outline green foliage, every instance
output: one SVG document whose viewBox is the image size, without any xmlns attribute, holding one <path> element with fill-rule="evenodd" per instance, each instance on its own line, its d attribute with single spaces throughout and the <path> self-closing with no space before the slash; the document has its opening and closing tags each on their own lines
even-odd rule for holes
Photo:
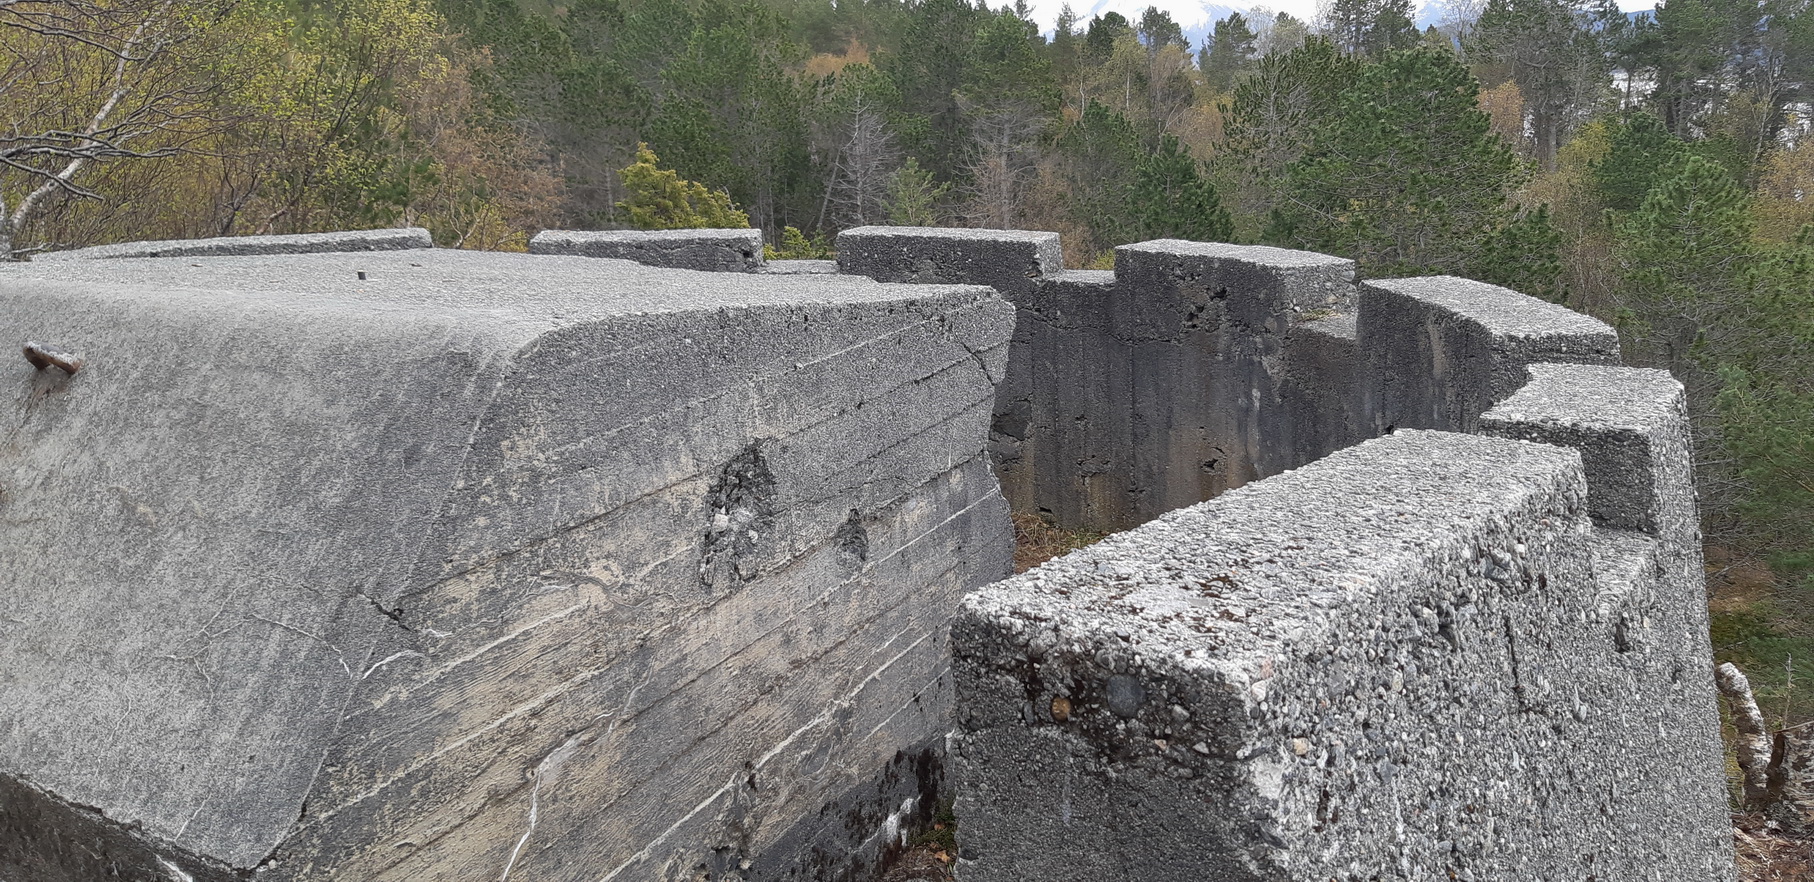
<svg viewBox="0 0 1814 882">
<path fill-rule="evenodd" d="M 1200 65 L 1205 81 L 1219 92 L 1225 93 L 1230 90 L 1238 77 L 1250 69 L 1257 54 L 1257 36 L 1248 25 L 1244 16 L 1237 12 L 1215 23 L 1210 40 L 1201 56 Z"/>
<path fill-rule="evenodd" d="M 696 26 L 686 37 L 684 49 L 661 70 L 660 99 L 648 125 L 647 141 L 683 175 L 727 191 L 744 205 L 770 206 L 776 193 L 801 193 L 798 181 L 810 168 L 805 121 L 805 91 L 787 69 L 803 60 L 805 50 L 788 35 L 786 23 L 771 11 L 755 3 L 733 3 L 723 0 L 698 6 Z M 778 219 L 771 208 L 764 225 Z M 805 215 L 804 199 L 797 209 Z"/>
<path fill-rule="evenodd" d="M 1726 447 L 1734 457 L 1747 491 L 1738 507 L 1762 547 L 1768 549 L 1779 572 L 1814 591 L 1814 360 L 1808 356 L 1814 352 L 1814 226 L 1809 226 L 1793 244 L 1755 248 L 1758 258 L 1747 268 L 1744 295 L 1730 319 L 1744 330 L 1728 338 L 1717 357 L 1721 391 L 1718 400 Z"/>
<path fill-rule="evenodd" d="M 1736 185 L 1727 169 L 1698 156 L 1690 155 L 1665 167 L 1662 178 L 1635 212 L 1622 219 L 1617 230 L 1627 268 L 1626 275 L 1638 296 L 1654 301 L 1690 302 L 1723 293 L 1732 293 L 1742 286 L 1740 275 L 1753 252 L 1748 194 Z"/>
<path fill-rule="evenodd" d="M 1057 91 L 1051 81 L 1050 61 L 1042 47 L 1037 26 L 1009 11 L 984 14 L 972 43 L 965 76 L 959 91 L 963 98 L 973 106 L 993 109 L 1012 104 L 1024 104 L 1049 114 L 1058 104 Z"/>
<path fill-rule="evenodd" d="M 1560 284 L 1562 235 L 1551 221 L 1549 207 L 1544 205 L 1519 217 L 1487 236 L 1471 262 L 1468 275 L 1476 279 L 1504 286 L 1528 295 L 1559 303 L 1564 302 L 1566 293 Z"/>
<path fill-rule="evenodd" d="M 822 234 L 809 237 L 796 227 L 786 226 L 782 231 L 780 246 L 765 244 L 764 251 L 766 260 L 829 259 L 836 257 L 829 240 Z"/>
<path fill-rule="evenodd" d="M 1557 154 L 1570 133 L 1586 121 L 1611 86 L 1607 42 L 1615 32 L 1596 25 L 1578 8 L 1581 0 L 1488 0 L 1467 42 L 1468 56 L 1480 66 L 1480 75 L 1491 86 L 1509 80 L 1516 85 L 1535 158 L 1546 168 L 1554 168 Z"/>
<path fill-rule="evenodd" d="M 1136 170 L 1144 157 L 1139 138 L 1126 118 L 1093 101 L 1086 106 L 1080 119 L 1066 129 L 1058 141 L 1065 197 L 1071 215 L 1079 220 L 1087 234 L 1087 242 L 1080 243 L 1087 254 L 1136 240 L 1139 221 L 1132 212 L 1129 196 L 1136 183 Z"/>
<path fill-rule="evenodd" d="M 1198 164 L 1175 137 L 1166 135 L 1158 150 L 1142 159 L 1136 167 L 1134 183 L 1127 197 L 1140 239 L 1177 238 L 1196 241 L 1227 241 L 1233 237 L 1233 224 L 1214 187 L 1202 174 Z"/>
<path fill-rule="evenodd" d="M 628 197 L 618 205 L 628 214 L 632 225 L 637 229 L 654 230 L 701 228 L 744 228 L 749 226 L 748 215 L 734 207 L 728 193 L 710 190 L 700 183 L 681 179 L 676 171 L 659 169 L 657 155 L 645 144 L 638 147 L 635 162 L 620 172 Z"/>
<path fill-rule="evenodd" d="M 1612 126 L 1609 149 L 1605 158 L 1590 165 L 1593 180 L 1606 207 L 1619 212 L 1637 209 L 1662 174 L 1690 151 L 1687 145 L 1668 131 L 1659 118 L 1639 111 Z"/>
<path fill-rule="evenodd" d="M 1327 31 L 1339 48 L 1347 54 L 1379 59 L 1389 52 L 1411 48 L 1422 42 L 1413 20 L 1414 10 L 1409 0 L 1333 0 L 1324 14 Z"/>
<path fill-rule="evenodd" d="M 1173 19 L 1169 13 L 1154 6 L 1150 5 L 1144 10 L 1136 32 L 1142 44 L 1147 47 L 1150 53 L 1155 53 L 1164 46 L 1172 45 L 1188 50 L 1188 43 L 1183 36 L 1182 29 Z"/>
<path fill-rule="evenodd" d="M 1251 229 L 1278 212 L 1289 187 L 1286 171 L 1310 150 L 1321 123 L 1333 115 L 1338 97 L 1358 75 L 1363 64 L 1340 53 L 1333 42 L 1317 36 L 1289 52 L 1265 55 L 1250 75 L 1238 84 L 1224 116 L 1225 138 L 1218 161 L 1222 175 L 1235 184 L 1233 194 L 1240 221 Z M 1272 217 L 1266 222 L 1281 232 L 1290 222 L 1282 217 Z"/>
<path fill-rule="evenodd" d="M 1133 28 L 1126 18 L 1117 12 L 1111 11 L 1091 20 L 1084 39 L 1085 50 L 1092 58 L 1099 62 L 1107 59 L 1112 52 L 1116 41 L 1122 37 L 1133 33 Z"/>
<path fill-rule="evenodd" d="M 957 98 L 969 79 L 971 51 L 981 13 L 966 0 L 920 0 L 894 50 L 878 58 L 878 66 L 892 78 L 901 97 L 903 110 L 893 122 L 907 153 L 918 158 L 939 180 L 948 181 L 961 177 L 961 160 L 966 155 L 971 129 Z"/>
<path fill-rule="evenodd" d="M 890 182 L 888 189 L 888 217 L 891 224 L 903 226 L 934 226 L 940 222 L 939 205 L 948 193 L 951 184 L 935 182 L 930 172 L 920 168 L 916 159 L 909 157 Z"/>
<path fill-rule="evenodd" d="M 1364 65 L 1323 118 L 1309 120 L 1310 139 L 1301 157 L 1286 167 L 1287 187 L 1266 237 L 1281 244 L 1354 256 L 1366 273 L 1465 272 L 1477 251 L 1508 221 L 1508 195 L 1523 179 L 1522 167 L 1512 152 L 1490 129 L 1488 117 L 1476 107 L 1477 84 L 1453 54 L 1422 47 L 1387 53 L 1380 61 Z"/>
</svg>

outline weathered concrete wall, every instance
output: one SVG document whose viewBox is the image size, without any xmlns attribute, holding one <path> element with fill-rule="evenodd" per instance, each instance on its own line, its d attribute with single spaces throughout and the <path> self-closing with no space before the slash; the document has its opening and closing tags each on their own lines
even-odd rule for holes
<svg viewBox="0 0 1814 882">
<path fill-rule="evenodd" d="M 1615 365 L 1620 362 L 1617 332 L 1600 321 L 1560 306 L 1481 282 L 1447 276 L 1362 282 L 1358 315 L 1358 339 L 1368 362 L 1368 385 L 1363 409 L 1373 420 L 1373 435 L 1399 428 L 1427 428 L 1472 432 L 1480 414 L 1525 384 L 1525 366 L 1537 362 L 1568 362 Z"/>
<path fill-rule="evenodd" d="M 1617 334 L 1599 320 L 1495 286 L 1453 277 L 1369 281 L 1356 287 L 1352 260 L 1270 247 L 1160 240 L 1118 247 L 1114 272 L 1063 270 L 1058 235 L 1050 232 L 862 226 L 839 234 L 838 269 L 884 281 L 982 284 L 994 287 L 1017 306 L 1018 321 L 991 433 L 993 461 L 1012 507 L 1076 528 L 1121 530 L 1400 427 L 1471 431 L 1480 414 L 1523 384 L 1525 365 L 1542 362 L 1618 363 Z M 710 249 L 724 231 L 673 231 L 660 234 L 670 250 Z M 618 250 L 611 254 L 661 264 L 664 259 Z"/>
<path fill-rule="evenodd" d="M 1638 821 L 1684 837 L 1685 848 L 1701 847 L 1720 855 L 1731 843 L 1709 633 L 1708 610 L 1684 388 L 1665 371 L 1572 364 L 1537 364 L 1529 367 L 1530 381 L 1480 418 L 1479 433 L 1575 448 L 1582 456 L 1592 519 L 1598 591 L 1590 620 L 1614 651 L 1594 656 L 1619 686 L 1605 696 L 1607 713 L 1593 720 L 1602 738 L 1629 752 L 1628 761 L 1616 767 L 1616 792 L 1631 804 L 1646 806 Z"/>
<path fill-rule="evenodd" d="M 1519 386 L 1525 365 L 1537 361 L 1618 362 L 1615 332 L 1595 319 L 1498 287 L 1456 278 L 1373 281 L 1355 288 L 1351 260 L 1268 247 L 1160 240 L 1117 248 L 1114 273 L 1060 270 L 1055 233 L 867 227 L 841 233 L 838 244 L 841 269 L 887 281 L 961 281 L 995 286 L 1018 307 L 1019 322 L 1005 380 L 999 394 L 991 449 L 1007 495 L 1016 510 L 1041 513 L 1062 525 L 1102 530 L 1124 529 L 1396 428 L 1470 429 L 1478 415 Z"/>
<path fill-rule="evenodd" d="M 1119 530 L 1321 455 L 1338 446 L 1322 438 L 1335 429 L 1320 423 L 1328 392 L 1314 391 L 1316 363 L 1306 363 L 1292 382 L 1286 344 L 1300 323 L 1353 308 L 1352 261 L 1277 248 L 1162 240 L 1118 248 L 1115 272 L 1061 271 L 1056 233 L 868 227 L 843 232 L 837 242 L 842 269 L 887 281 L 963 281 L 994 286 L 1016 304 L 1020 316 L 1005 381 L 998 395 L 992 447 L 1005 492 L 1017 511 L 1041 512 L 1064 525 Z"/>
<path fill-rule="evenodd" d="M 102 877 L 225 879 L 445 879 L 632 880 L 743 873 L 749 878 L 838 878 L 873 862 L 903 821 L 927 812 L 950 703 L 944 630 L 959 595 L 1006 573 L 1007 518 L 982 450 L 995 384 L 1005 361 L 1012 310 L 980 288 L 883 286 L 855 278 L 694 274 L 576 258 L 424 251 L 418 253 L 100 261 L 0 269 L 0 338 L 42 340 L 83 354 L 80 374 L 0 365 L 9 432 L 0 452 L 0 782 L 0 878 L 55 882 Z"/>
<path fill-rule="evenodd" d="M 962 880 L 1100 880 L 1553 879 L 1734 879 L 1703 627 L 1675 613 L 1699 592 L 1655 568 L 1656 538 L 1599 531 L 1580 453 L 1559 447 L 1455 434 L 1403 430 L 1180 511 L 967 597 L 953 631 L 960 733 L 955 754 Z M 1671 456 L 1674 400 L 1634 400 L 1658 457 Z"/>
<path fill-rule="evenodd" d="M 538 233 L 529 243 L 529 251 L 533 254 L 629 259 L 650 266 L 723 272 L 749 272 L 761 269 L 765 264 L 761 231 L 756 229 L 691 229 L 654 231 L 577 231 L 549 230 Z"/>
<path fill-rule="evenodd" d="M 302 234 L 206 238 L 202 239 L 132 242 L 42 253 L 33 257 L 34 262 L 131 258 L 276 255 L 429 249 L 434 246 L 428 230 L 417 228 L 403 228 Z"/>
</svg>

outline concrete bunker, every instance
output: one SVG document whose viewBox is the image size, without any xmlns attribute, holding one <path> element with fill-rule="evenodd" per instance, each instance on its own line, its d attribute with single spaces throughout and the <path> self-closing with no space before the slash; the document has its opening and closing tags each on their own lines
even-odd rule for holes
<svg viewBox="0 0 1814 882">
<path fill-rule="evenodd" d="M 353 595 L 293 601 L 321 620 L 242 641 L 320 637 L 364 647 L 374 685 L 352 684 L 301 799 L 301 821 L 272 824 L 260 878 L 323 878 L 328 869 L 423 879 L 469 867 L 532 878 L 856 878 L 941 787 L 942 732 L 953 727 L 964 880 L 1243 878 L 1732 878 L 1681 390 L 1665 374 L 1621 368 L 1610 328 L 1562 308 L 1460 278 L 1355 281 L 1348 260 L 1274 248 L 1163 241 L 1118 248 L 1115 272 L 1063 271 L 1055 233 L 862 227 L 840 236 L 838 264 L 761 260 L 747 233 L 542 234 L 534 258 L 415 252 L 212 263 L 129 261 L 101 270 L 7 268 L 0 290 L 20 331 L 87 350 L 152 351 L 150 340 L 83 339 L 74 312 L 163 321 L 166 333 L 243 308 L 288 325 L 286 338 L 239 326 L 211 349 L 280 351 L 384 324 L 367 345 L 309 346 L 304 376 L 410 375 L 440 352 L 475 364 L 408 381 L 445 399 L 432 414 L 393 403 L 393 430 L 461 462 L 439 490 L 395 478 L 417 465 L 378 468 L 436 513 L 392 539 L 411 561 L 383 585 L 328 569 Z M 262 844 L 237 863 L 155 799 L 92 801 L 94 755 L 44 758 L 0 743 L 0 780 L 39 815 L 0 815 L 39 845 L 0 854 L 0 868 L 78 863 L 65 831 L 99 823 L 156 876 L 163 861 L 235 879 Z M 598 608 L 593 633 L 637 635 L 637 651 L 539 644 L 468 680 L 437 675 L 423 636 L 488 622 L 487 598 L 550 582 L 555 571 Z M 463 689 L 497 689 L 502 709 L 530 694 L 509 681 L 596 669 L 623 673 L 599 726 L 526 712 L 445 752 L 438 732 L 467 733 L 480 717 L 451 706 Z M 64 503 L 143 464 L 156 435 L 102 435 L 102 451 L 14 443 L 10 466 L 35 503 Z M 1127 531 L 1041 569 L 974 590 L 1004 575 L 1005 498 L 1066 525 Z M 648 762 L 631 746 L 697 727 L 715 711 L 782 736 Z M 284 566 L 311 565 L 347 534 L 329 508 L 373 517 L 375 484 L 357 477 L 289 535 L 322 534 L 305 553 L 281 542 Z M 513 606 L 480 636 L 507 646 L 579 601 Z M 144 547 L 189 552 L 196 539 L 170 524 L 108 558 L 115 569 L 138 566 Z M 690 716 L 645 691 L 663 676 L 689 683 L 674 694 L 740 696 Z M 249 426 L 222 426 L 277 462 L 346 429 L 275 445 Z M 8 592 L 53 608 L 42 587 L 81 582 L 37 563 Z M 418 628 L 403 644 L 325 629 L 364 610 L 368 628 Z M 640 620 L 618 597 L 634 584 L 677 605 Z M 641 569 L 607 561 L 630 529 L 651 548 Z M 168 374 L 137 385 L 211 392 L 234 383 Z M 607 845 L 573 817 L 636 817 Z M 735 274 L 662 271 L 556 254 L 607 256 Z M 65 705 L 1 692 L 18 720 Z M 707 635 L 729 628 L 753 649 L 714 656 Z M 778 668 L 830 640 L 843 661 Z M 77 533 L 37 543 L 54 559 L 95 538 Z M 655 784 L 665 774 L 707 789 L 705 802 Z M 352 441 L 338 449 L 342 470 L 370 455 Z M 721 620 L 683 612 L 746 602 Z M 467 442 L 420 426 L 472 425 Z M 847 610 L 890 605 L 885 626 Z M 377 287 L 348 292 L 354 262 Z M 276 475 L 264 492 L 314 475 Z M 124 396 L 89 406 L 128 412 Z"/>
<path fill-rule="evenodd" d="M 6 338 L 42 339 L 87 357 L 80 374 L 8 363 L 0 519 L 5 614 L 0 669 L 0 879 L 39 882 L 70 880 L 853 878 L 873 866 L 898 831 L 933 812 L 950 702 L 945 628 L 961 594 L 1007 573 L 1010 535 L 982 445 L 1012 323 L 1011 309 L 987 287 L 885 285 L 849 277 L 720 275 L 582 258 L 414 251 L 62 261 L 0 267 L 0 324 Z"/>
</svg>

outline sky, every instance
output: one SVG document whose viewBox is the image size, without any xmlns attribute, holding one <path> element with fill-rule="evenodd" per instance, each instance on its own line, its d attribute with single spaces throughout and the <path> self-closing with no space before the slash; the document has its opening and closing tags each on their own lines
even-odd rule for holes
<svg viewBox="0 0 1814 882">
<path fill-rule="evenodd" d="M 1283 11 L 1308 22 L 1315 16 L 1316 0 L 1262 0 L 1258 2 L 1205 2 L 1201 0 L 1071 0 L 1072 8 L 1086 23 L 1093 15 L 1114 10 L 1135 21 L 1148 5 L 1155 5 L 1166 11 L 1190 34 L 1206 32 L 1214 21 L 1224 17 L 1231 11 L 1244 11 L 1252 6 L 1263 5 L 1276 12 Z M 1065 0 L 1028 0 L 1034 11 L 1034 19 L 1044 32 L 1050 33 Z M 1653 9 L 1656 0 L 1620 0 L 1620 8 L 1626 11 Z M 1427 3 L 1417 19 L 1434 21 L 1441 17 L 1433 4 Z M 1002 0 L 987 0 L 990 6 L 1000 8 Z"/>
</svg>

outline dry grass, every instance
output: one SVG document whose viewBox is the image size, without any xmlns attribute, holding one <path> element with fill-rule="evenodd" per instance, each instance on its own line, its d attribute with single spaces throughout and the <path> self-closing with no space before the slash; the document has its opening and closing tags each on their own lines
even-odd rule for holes
<svg viewBox="0 0 1814 882">
<path fill-rule="evenodd" d="M 905 851 L 877 882 L 951 882 L 954 878 L 952 870 L 952 858 L 949 852 L 931 844 L 919 844 Z"/>
<path fill-rule="evenodd" d="M 1075 531 L 1060 529 L 1034 514 L 1016 513 L 1011 516 L 1015 533 L 1014 567 L 1016 573 L 1022 573 L 1047 561 L 1101 540 L 1106 534 L 1089 531 Z"/>
<path fill-rule="evenodd" d="M 1741 882 L 1807 882 L 1814 879 L 1814 840 L 1791 838 L 1766 821 L 1762 813 L 1734 814 L 1734 836 Z"/>
</svg>

